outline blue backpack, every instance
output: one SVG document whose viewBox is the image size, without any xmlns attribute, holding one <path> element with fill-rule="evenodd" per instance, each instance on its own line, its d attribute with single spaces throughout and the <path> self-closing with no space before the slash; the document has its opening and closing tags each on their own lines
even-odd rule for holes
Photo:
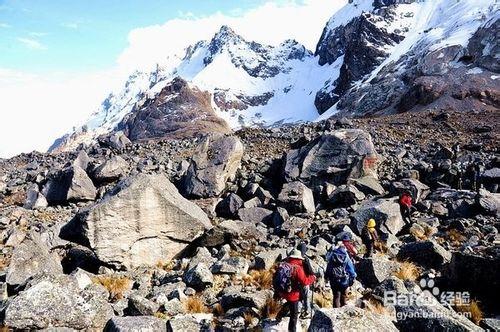
<svg viewBox="0 0 500 332">
<path fill-rule="evenodd" d="M 287 262 L 283 262 L 279 264 L 279 265 L 275 273 L 273 282 L 274 290 L 281 293 L 290 293 L 294 289 L 295 267 L 291 264 Z"/>
<path fill-rule="evenodd" d="M 347 284 L 349 280 L 349 275 L 347 271 L 347 253 L 343 251 L 338 249 L 333 249 L 329 254 L 329 258 L 325 274 L 326 278 L 339 284 Z"/>
</svg>

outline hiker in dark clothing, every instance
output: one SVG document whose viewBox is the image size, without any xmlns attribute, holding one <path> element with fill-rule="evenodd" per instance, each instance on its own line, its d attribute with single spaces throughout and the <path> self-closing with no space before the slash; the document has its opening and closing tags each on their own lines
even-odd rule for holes
<svg viewBox="0 0 500 332">
<path fill-rule="evenodd" d="M 288 331 L 296 331 L 299 313 L 300 288 L 304 286 L 311 285 L 316 279 L 314 275 L 307 276 L 304 271 L 303 262 L 304 258 L 299 250 L 294 249 L 289 256 L 286 261 L 281 263 L 278 267 L 273 280 L 275 292 L 277 292 L 279 296 L 287 301 L 285 307 L 289 310 L 290 318 L 288 326 Z"/>
<path fill-rule="evenodd" d="M 481 176 L 484 171 L 484 163 L 480 160 L 476 160 L 474 164 L 474 171 L 473 188 L 476 193 L 479 193 L 479 191 L 482 187 L 481 180 Z"/>
<path fill-rule="evenodd" d="M 459 143 L 455 143 L 452 147 L 453 156 L 452 157 L 453 162 L 457 162 L 456 161 L 460 153 L 460 145 Z"/>
<path fill-rule="evenodd" d="M 367 224 L 363 229 L 361 235 L 361 236 L 363 243 L 366 247 L 366 252 L 364 256 L 366 258 L 372 257 L 374 251 L 374 247 L 377 242 L 378 244 L 379 238 L 378 234 L 375 228 L 376 224 L 375 220 L 374 219 L 370 219 Z"/>
<path fill-rule="evenodd" d="M 329 253 L 327 267 L 325 277 L 329 280 L 333 294 L 333 307 L 340 308 L 346 304 L 347 289 L 352 285 L 356 277 L 356 274 L 353 263 L 349 256 L 345 247 L 342 242 L 338 242 L 337 246 Z"/>
</svg>

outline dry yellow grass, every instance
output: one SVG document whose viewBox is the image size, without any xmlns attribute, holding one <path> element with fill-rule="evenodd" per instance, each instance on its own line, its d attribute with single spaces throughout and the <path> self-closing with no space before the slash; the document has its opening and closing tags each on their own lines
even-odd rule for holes
<svg viewBox="0 0 500 332">
<path fill-rule="evenodd" d="M 275 270 L 274 267 L 268 270 L 252 270 L 246 275 L 242 277 L 243 285 L 246 286 L 254 286 L 260 290 L 267 289 L 271 289 L 273 285 L 273 278 Z"/>
<path fill-rule="evenodd" d="M 168 271 L 172 271 L 175 267 L 176 266 L 176 262 L 173 260 L 171 260 L 167 262 L 159 261 L 157 262 L 156 267 L 160 269 L 164 270 L 168 272 Z"/>
<path fill-rule="evenodd" d="M 26 192 L 23 190 L 19 190 L 4 198 L 2 203 L 6 206 L 16 205 L 19 206 L 23 206 L 26 198 Z"/>
<path fill-rule="evenodd" d="M 317 293 L 315 292 L 313 297 L 314 303 L 320 307 L 321 308 L 331 308 L 332 306 L 333 300 L 331 292 L 326 292 L 328 293 L 323 292 L 321 293 Z"/>
<path fill-rule="evenodd" d="M 246 326 L 248 326 L 252 325 L 252 323 L 254 316 L 252 313 L 253 312 L 246 311 L 243 316 L 244 320 Z"/>
<path fill-rule="evenodd" d="M 215 317 L 219 317 L 223 316 L 225 312 L 221 304 L 220 303 L 216 303 L 213 307 L 212 310 L 212 312 Z"/>
<path fill-rule="evenodd" d="M 225 288 L 227 283 L 230 280 L 224 275 L 214 275 L 213 278 L 213 282 L 211 288 L 217 293 L 224 289 Z"/>
<path fill-rule="evenodd" d="M 186 313 L 210 313 L 209 309 L 204 303 L 200 296 L 196 295 L 189 297 L 183 301 L 184 308 Z"/>
<path fill-rule="evenodd" d="M 159 318 L 165 320 L 169 320 L 171 317 L 165 313 L 161 312 L 158 311 L 153 314 L 154 317 Z"/>
<path fill-rule="evenodd" d="M 400 279 L 406 281 L 406 280 L 413 281 L 417 280 L 420 276 L 421 272 L 421 268 L 416 265 L 413 263 L 408 261 L 404 261 L 403 263 L 402 261 L 398 271 L 394 273 L 394 277 L 395 276 Z"/>
<path fill-rule="evenodd" d="M 366 309 L 374 313 L 387 316 L 390 316 L 390 311 L 379 301 L 372 298 L 369 299 L 369 300 L 365 302 L 366 306 L 365 310 Z"/>
<path fill-rule="evenodd" d="M 446 237 L 454 246 L 459 245 L 466 240 L 466 237 L 456 229 L 451 229 L 446 232 Z"/>
<path fill-rule="evenodd" d="M 271 297 L 269 298 L 268 298 L 264 307 L 262 310 L 261 315 L 264 318 L 275 319 L 278 315 L 282 308 L 280 301 Z"/>
<path fill-rule="evenodd" d="M 0 270 L 4 270 L 5 269 L 9 266 L 10 262 L 10 261 L 7 257 L 3 256 L 1 257 L 0 258 Z"/>
<path fill-rule="evenodd" d="M 471 301 L 471 302 L 467 304 L 463 304 L 455 306 L 454 307 L 456 311 L 462 313 L 466 314 L 467 317 L 477 325 L 479 325 L 480 322 L 483 318 L 483 312 L 478 301 L 474 300 Z"/>
<path fill-rule="evenodd" d="M 123 293 L 128 290 L 132 289 L 133 282 L 129 278 L 121 276 L 98 276 L 91 279 L 95 283 L 100 284 L 106 288 L 109 293 L 109 297 L 111 301 L 115 301 L 123 298 Z"/>
</svg>

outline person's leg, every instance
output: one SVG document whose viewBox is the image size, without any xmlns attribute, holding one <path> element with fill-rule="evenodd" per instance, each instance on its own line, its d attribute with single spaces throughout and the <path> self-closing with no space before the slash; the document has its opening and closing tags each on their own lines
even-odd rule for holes
<svg viewBox="0 0 500 332">
<path fill-rule="evenodd" d="M 366 244 L 366 249 L 365 258 L 369 258 L 372 257 L 373 253 L 373 249 L 374 243 L 372 242 Z"/>
<path fill-rule="evenodd" d="M 298 301 L 294 302 L 287 302 L 289 303 L 290 313 L 290 318 L 288 328 L 289 332 L 290 331 L 296 332 L 297 327 L 299 310 L 298 309 Z"/>
<path fill-rule="evenodd" d="M 310 285 L 303 287 L 303 292 L 302 305 L 303 303 L 302 311 L 306 316 L 310 314 L 312 314 L 312 289 Z"/>
<path fill-rule="evenodd" d="M 340 294 L 339 293 L 340 301 L 340 306 L 344 306 L 346 305 L 347 289 L 348 288 L 344 288 L 339 292 Z"/>
</svg>

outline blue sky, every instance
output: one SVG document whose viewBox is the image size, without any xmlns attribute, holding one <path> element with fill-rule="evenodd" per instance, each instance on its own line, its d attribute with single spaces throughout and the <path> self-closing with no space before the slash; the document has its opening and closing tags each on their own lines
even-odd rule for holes
<svg viewBox="0 0 500 332">
<path fill-rule="evenodd" d="M 114 64 L 118 55 L 126 47 L 128 32 L 137 27 L 160 24 L 174 18 L 194 16 L 198 17 L 211 15 L 217 12 L 230 15 L 238 15 L 265 2 L 261 0 L 184 0 L 180 1 L 150 0 L 145 1 L 133 0 L 6 0 L 0 2 L 0 66 L 32 72 L 57 71 L 92 71 L 108 68 Z"/>
<path fill-rule="evenodd" d="M 55 139 L 70 131 L 72 127 L 81 125 L 98 107 L 104 98 L 111 92 L 119 92 L 123 87 L 124 80 L 135 70 L 146 70 L 173 57 L 183 56 L 184 49 L 200 40 L 209 40 L 224 25 L 228 25 L 246 39 L 266 44 L 276 45 L 287 39 L 295 39 L 313 51 L 327 21 L 348 0 L 123 0 L 0 0 L 0 119 L 0 158 L 9 157 L 22 152 L 45 151 Z"/>
</svg>

